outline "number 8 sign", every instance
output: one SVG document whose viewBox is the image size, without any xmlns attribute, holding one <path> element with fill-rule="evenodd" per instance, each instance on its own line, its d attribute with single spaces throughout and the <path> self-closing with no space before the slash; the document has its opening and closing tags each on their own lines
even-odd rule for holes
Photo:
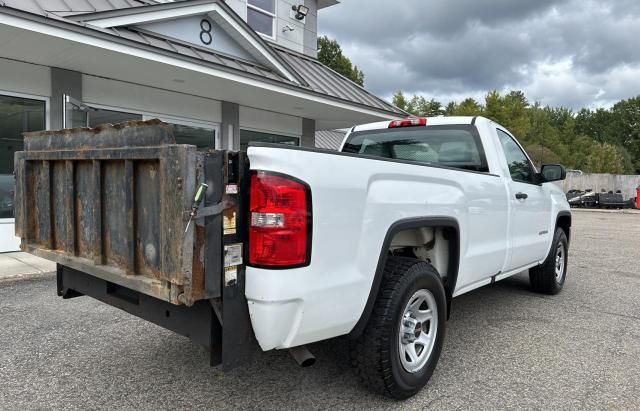
<svg viewBox="0 0 640 411">
<path fill-rule="evenodd" d="M 212 33 L 212 24 L 208 20 L 204 19 L 200 21 L 200 28 L 202 29 L 200 33 L 200 39 L 202 43 L 206 45 L 210 45 L 211 44 L 213 40 Z"/>
</svg>

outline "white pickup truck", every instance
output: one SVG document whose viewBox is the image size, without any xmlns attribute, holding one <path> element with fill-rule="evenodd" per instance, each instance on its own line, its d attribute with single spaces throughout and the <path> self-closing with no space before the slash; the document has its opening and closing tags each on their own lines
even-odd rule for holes
<svg viewBox="0 0 640 411">
<path fill-rule="evenodd" d="M 58 262 L 58 295 L 68 298 L 86 294 L 194 339 L 211 349 L 213 363 L 233 364 L 249 350 L 239 350 L 255 338 L 262 350 L 290 349 L 300 364 L 312 362 L 306 344 L 344 335 L 350 339 L 352 363 L 366 386 L 400 400 L 417 393 L 428 381 L 440 356 L 453 298 L 528 269 L 533 290 L 554 295 L 562 289 L 566 276 L 571 217 L 565 194 L 551 182 L 565 178 L 563 166 L 546 165 L 538 172 L 516 139 L 503 127 L 483 117 L 438 117 L 409 119 L 356 126 L 348 133 L 339 152 L 266 144 L 251 144 L 246 155 L 224 153 L 217 167 L 208 165 L 222 152 L 197 153 L 194 147 L 171 145 L 170 138 L 154 139 L 162 125 L 130 125 L 147 130 L 129 133 L 150 147 L 110 147 L 109 129 L 91 132 L 107 134 L 95 150 L 70 156 L 71 147 L 87 147 L 88 136 L 66 132 L 64 144 L 49 132 L 26 136 L 25 151 L 17 156 L 17 232 L 23 237 L 23 249 Z M 76 182 L 71 194 L 48 196 L 29 189 L 29 183 L 56 186 L 56 180 Z M 207 187 L 207 200 L 191 201 L 198 187 Z M 70 218 L 52 217 L 59 199 Z M 122 127 L 112 144 L 122 144 L 128 127 Z M 88 189 L 93 197 L 81 200 L 72 200 Z M 159 203 L 160 211 L 139 204 L 144 202 Z M 156 199 L 154 176 L 159 169 L 160 181 Z M 175 211 L 164 198 L 177 198 Z M 122 191 L 123 207 L 112 197 Z M 176 176 L 178 187 L 164 185 Z M 182 167 L 164 171 L 166 166 L 185 163 Z M 44 183 L 28 179 L 44 175 Z M 176 160 L 166 161 L 169 152 Z"/>
</svg>

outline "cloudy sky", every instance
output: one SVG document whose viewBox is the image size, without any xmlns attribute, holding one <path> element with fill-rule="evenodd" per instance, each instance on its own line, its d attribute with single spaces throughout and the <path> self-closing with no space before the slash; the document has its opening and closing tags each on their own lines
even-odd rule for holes
<svg viewBox="0 0 640 411">
<path fill-rule="evenodd" d="M 321 11 L 319 18 L 320 32 L 338 40 L 347 55 L 365 74 L 365 86 L 380 96 L 390 98 L 397 89 L 438 99 L 444 103 L 470 96 L 480 99 L 491 89 L 499 90 L 522 89 L 531 101 L 574 108 L 609 106 L 615 101 L 640 94 L 640 0 L 342 0 L 342 4 Z"/>
</svg>

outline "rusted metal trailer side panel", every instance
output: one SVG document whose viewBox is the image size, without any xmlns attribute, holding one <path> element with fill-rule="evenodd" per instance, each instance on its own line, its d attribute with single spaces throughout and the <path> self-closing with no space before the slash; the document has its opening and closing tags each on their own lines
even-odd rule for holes
<svg viewBox="0 0 640 411">
<path fill-rule="evenodd" d="M 185 234 L 186 216 L 197 185 L 204 180 L 205 154 L 197 152 L 194 146 L 176 145 L 170 127 L 158 121 L 125 123 L 117 126 L 106 126 L 96 129 L 80 129 L 25 134 L 25 151 L 16 154 L 16 234 L 22 238 L 22 249 L 72 268 L 171 303 L 192 305 L 196 300 L 213 297 L 204 290 L 203 267 L 197 267 L 196 283 L 192 282 L 194 264 L 204 255 L 204 240 L 195 241 L 195 228 Z"/>
</svg>

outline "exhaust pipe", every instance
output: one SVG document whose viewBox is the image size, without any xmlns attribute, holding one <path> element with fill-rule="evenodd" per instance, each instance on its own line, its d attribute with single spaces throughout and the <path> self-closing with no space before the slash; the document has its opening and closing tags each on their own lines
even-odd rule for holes
<svg viewBox="0 0 640 411">
<path fill-rule="evenodd" d="M 294 347 L 289 349 L 289 352 L 298 365 L 302 367 L 307 367 L 311 366 L 315 364 L 316 358 L 307 348 L 306 346 L 300 346 Z"/>
</svg>

